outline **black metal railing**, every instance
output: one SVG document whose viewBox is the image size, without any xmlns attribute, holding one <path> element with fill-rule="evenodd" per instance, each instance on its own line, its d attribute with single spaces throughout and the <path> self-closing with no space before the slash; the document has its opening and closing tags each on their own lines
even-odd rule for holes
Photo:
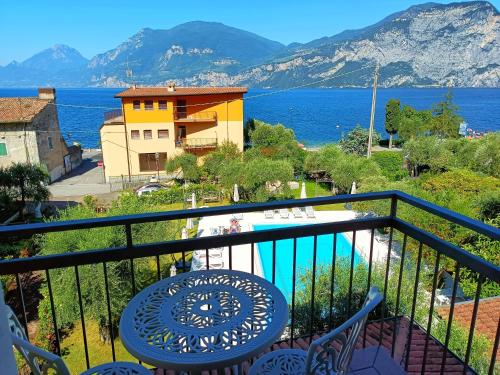
<svg viewBox="0 0 500 375">
<path fill-rule="evenodd" d="M 497 370 L 496 355 L 500 333 L 500 325 L 496 332 L 486 368 L 471 368 L 472 349 L 477 331 L 474 326 L 480 301 L 481 287 L 486 282 L 500 284 L 500 268 L 495 265 L 411 224 L 398 217 L 398 202 L 406 204 L 497 241 L 500 237 L 498 229 L 398 191 L 383 192 L 239 205 L 121 216 L 0 227 L 0 237 L 17 239 L 40 234 L 117 226 L 122 226 L 125 245 L 111 248 L 6 260 L 0 262 L 0 275 L 10 275 L 16 278 L 21 320 L 27 327 L 26 310 L 21 275 L 32 272 L 42 272 L 47 284 L 55 342 L 55 351 L 60 353 L 61 341 L 59 333 L 57 307 L 54 302 L 54 287 L 50 275 L 52 270 L 73 268 L 78 289 L 78 302 L 81 319 L 87 368 L 89 364 L 89 353 L 81 294 L 79 268 L 86 265 L 103 265 L 108 322 L 112 338 L 112 360 L 116 360 L 109 283 L 108 266 L 111 262 L 128 261 L 130 266 L 132 296 L 137 290 L 133 260 L 144 258 L 155 259 L 156 279 L 162 278 L 160 256 L 181 254 L 181 271 L 188 272 L 187 259 L 193 250 L 207 250 L 211 248 L 226 247 L 229 253 L 228 269 L 233 267 L 234 247 L 238 245 L 250 245 L 252 274 L 259 243 L 272 242 L 272 283 L 276 282 L 278 240 L 293 239 L 292 292 L 290 306 L 289 338 L 291 347 L 299 336 L 311 339 L 314 334 L 334 328 L 338 321 L 352 314 L 359 306 L 356 296 L 377 284 L 384 294 L 385 305 L 372 317 L 380 329 L 378 344 L 388 345 L 393 357 L 399 360 L 406 371 L 425 373 L 432 366 L 428 359 L 432 345 L 439 345 L 442 353 L 438 372 L 445 373 L 449 361 L 453 360 L 461 365 L 464 373 L 484 372 L 492 374 Z M 338 203 L 388 201 L 387 215 L 362 217 L 356 219 L 232 234 L 140 244 L 134 243 L 132 226 L 140 224 L 296 207 L 317 206 Z M 478 276 L 470 327 L 466 327 L 467 338 L 463 353 L 455 353 L 457 349 L 451 348 L 454 313 L 461 272 L 464 268 Z M 438 269 L 445 258 L 454 264 L 454 278 L 448 316 L 442 320 L 446 327 L 443 334 L 434 333 Z M 299 292 L 297 262 L 298 240 L 305 237 L 313 237 L 313 259 L 310 271 L 310 298 L 306 321 L 300 311 L 303 307 L 297 300 Z M 347 307 L 345 312 L 337 305 L 342 282 L 338 253 L 338 236 L 342 233 L 352 233 L 351 240 L 352 245 L 345 277 Z M 369 254 L 365 260 L 366 279 L 360 288 L 359 270 L 354 261 L 360 231 L 369 231 Z M 317 258 L 318 236 L 333 235 L 331 263 L 320 266 Z M 387 255 L 375 263 L 373 256 L 376 230 L 388 230 Z M 412 363 L 412 339 L 420 330 L 425 333 L 425 349 L 420 363 Z M 427 290 L 428 312 L 424 318 L 419 313 L 419 293 L 423 288 Z M 319 306 L 324 286 L 318 275 L 327 267 L 329 275 L 327 299 Z M 423 278 L 429 276 L 431 280 L 430 291 L 422 286 Z M 393 256 L 396 238 L 401 245 L 397 259 Z M 407 330 L 402 340 L 400 335 L 403 330 L 400 325 L 403 320 L 407 321 Z M 370 340 L 370 333 L 364 330 L 364 345 Z M 403 353 L 396 347 L 399 341 L 404 341 Z M 387 338 L 386 329 L 393 329 L 389 333 L 392 337 Z M 408 263 L 413 265 L 409 272 Z"/>
</svg>

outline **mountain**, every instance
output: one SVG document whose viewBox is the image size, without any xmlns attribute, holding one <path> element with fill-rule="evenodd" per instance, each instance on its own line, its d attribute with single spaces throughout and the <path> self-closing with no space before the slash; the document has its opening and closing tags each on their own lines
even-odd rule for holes
<svg viewBox="0 0 500 375">
<path fill-rule="evenodd" d="M 287 46 L 252 33 L 218 23 L 197 21 L 182 24 L 167 30 L 142 29 L 116 48 L 96 56 L 88 61 L 75 50 L 66 46 L 54 46 L 21 63 L 14 62 L 0 69 L 0 86 L 32 86 L 36 85 L 116 87 L 135 83 L 145 85 L 161 85 L 172 79 L 181 85 L 247 85 L 251 87 L 282 88 L 304 85 L 312 87 L 366 87 L 371 85 L 376 64 L 380 65 L 380 85 L 384 87 L 419 86 L 500 87 L 500 15 L 497 9 L 486 0 L 446 4 L 426 3 L 390 15 L 379 22 L 361 29 L 349 30 L 305 43 L 293 43 Z"/>
<path fill-rule="evenodd" d="M 87 85 L 88 79 L 81 73 L 86 71 L 86 67 L 88 60 L 80 54 L 77 50 L 65 45 L 56 44 L 52 47 L 42 51 L 22 62 L 18 62 L 14 61 L 4 67 L 0 67 L 0 86 L 72 86 Z"/>
<path fill-rule="evenodd" d="M 389 16 L 376 24 L 359 30 L 348 30 L 334 36 L 318 39 L 291 49 L 265 64 L 226 78 L 226 83 L 243 84 L 260 87 L 287 87 L 318 82 L 312 86 L 327 87 L 364 87 L 372 84 L 375 64 L 380 63 L 380 85 L 387 87 L 410 86 L 439 86 L 500 87 L 500 15 L 495 7 L 484 1 L 444 4 L 429 3 L 416 6 Z M 202 76 L 192 82 L 202 84 L 212 84 Z"/>
<path fill-rule="evenodd" d="M 155 84 L 174 79 L 185 79 L 208 71 L 215 75 L 220 73 L 234 74 L 253 65 L 262 63 L 272 57 L 278 52 L 285 49 L 284 45 L 249 32 L 230 27 L 220 23 L 196 21 L 182 24 L 168 30 L 143 29 L 116 48 L 93 58 L 88 65 L 91 75 L 91 85 L 123 84 L 130 80 L 131 73 L 134 82 L 142 84 Z"/>
</svg>

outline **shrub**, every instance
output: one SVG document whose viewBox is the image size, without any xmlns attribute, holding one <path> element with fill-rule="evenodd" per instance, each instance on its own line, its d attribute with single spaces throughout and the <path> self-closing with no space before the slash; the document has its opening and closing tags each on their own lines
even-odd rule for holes
<svg viewBox="0 0 500 375">
<path fill-rule="evenodd" d="M 374 152 L 372 155 L 373 160 L 379 165 L 382 174 L 390 180 L 395 181 L 400 180 L 409 175 L 407 169 L 403 168 L 403 155 L 401 152 L 383 151 L 381 152 Z"/>
</svg>

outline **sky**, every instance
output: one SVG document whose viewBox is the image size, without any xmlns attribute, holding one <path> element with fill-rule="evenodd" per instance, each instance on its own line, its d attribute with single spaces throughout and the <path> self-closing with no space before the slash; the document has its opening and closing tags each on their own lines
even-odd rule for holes
<svg viewBox="0 0 500 375">
<path fill-rule="evenodd" d="M 325 36 L 331 36 L 344 30 L 365 27 L 378 21 L 390 14 L 424 2 L 425 0 L 236 0 L 184 0 L 180 1 L 154 0 L 143 1 L 139 0 L 35 0 L 12 1 L 0 0 L 0 65 L 5 65 L 13 60 L 22 61 L 36 53 L 55 44 L 65 44 L 75 48 L 87 58 L 114 48 L 142 28 L 167 29 L 182 23 L 196 20 L 221 22 L 230 26 L 237 27 L 286 44 L 293 42 L 306 42 Z M 491 3 L 498 9 L 500 5 L 500 0 L 492 0 Z M 444 1 L 436 0 L 440 3 L 449 3 L 454 1 Z"/>
</svg>

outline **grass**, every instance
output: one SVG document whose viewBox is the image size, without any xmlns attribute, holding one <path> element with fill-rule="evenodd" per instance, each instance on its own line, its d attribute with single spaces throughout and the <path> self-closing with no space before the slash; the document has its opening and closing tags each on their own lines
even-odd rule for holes
<svg viewBox="0 0 500 375">
<path fill-rule="evenodd" d="M 312 180 L 306 180 L 306 193 L 308 198 L 318 197 L 323 196 L 330 196 L 332 195 L 328 185 L 324 183 L 317 183 Z M 318 211 L 340 211 L 345 210 L 344 204 L 328 204 L 330 205 L 315 206 L 314 209 Z M 302 186 L 300 182 L 298 189 L 292 190 L 295 199 L 299 199 L 300 197 Z"/>
<path fill-rule="evenodd" d="M 76 321 L 74 329 L 70 331 L 67 337 L 63 339 L 61 346 L 63 358 L 71 373 L 79 374 L 86 370 L 86 365 L 84 344 L 81 326 L 81 321 Z M 94 321 L 86 321 L 86 331 L 87 343 L 89 354 L 89 360 L 91 368 L 92 367 L 113 361 L 111 345 L 101 342 L 97 323 Z M 128 361 L 137 362 L 137 359 L 127 352 L 119 338 L 115 338 L 114 342 L 116 358 L 117 361 Z"/>
</svg>

